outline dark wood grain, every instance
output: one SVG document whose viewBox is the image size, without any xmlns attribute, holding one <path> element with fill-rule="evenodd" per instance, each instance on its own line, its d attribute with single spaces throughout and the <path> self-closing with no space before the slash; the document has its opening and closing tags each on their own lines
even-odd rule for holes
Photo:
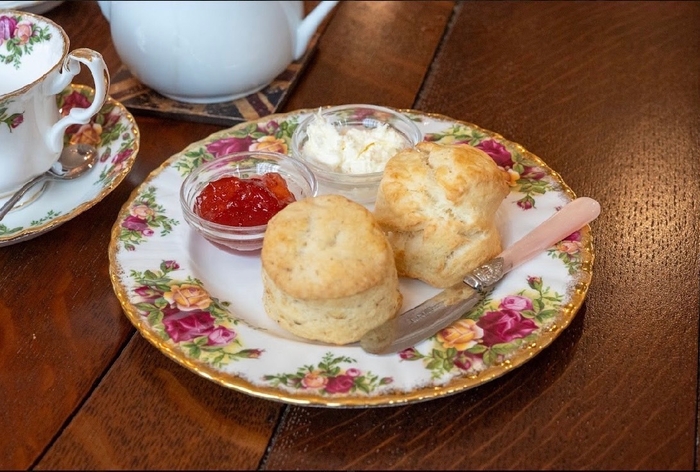
<svg viewBox="0 0 700 472">
<path fill-rule="evenodd" d="M 37 469 L 189 469 L 198 470 L 210 468 L 241 469 L 255 469 L 264 453 L 281 410 L 280 404 L 253 398 L 218 386 L 176 365 L 140 337 L 135 336 L 77 416 L 67 427 L 61 437 L 40 462 Z"/>
<path fill-rule="evenodd" d="M 304 80 L 300 81 L 284 108 L 290 110 L 348 103 L 370 103 L 401 108 L 412 107 L 451 14 L 454 2 L 448 1 L 406 2 L 384 1 L 363 1 L 346 5 L 341 1 L 318 44 L 318 53 L 307 67 Z"/>
<path fill-rule="evenodd" d="M 461 4 L 421 92 L 416 108 L 476 123 L 525 146 L 559 171 L 576 193 L 599 199 L 604 212 L 593 225 L 598 255 L 588 299 L 574 326 L 539 356 L 506 377 L 454 397 L 396 409 L 349 411 L 290 409 L 263 467 L 271 469 L 604 469 L 694 469 L 696 442 L 698 330 L 698 236 L 700 181 L 698 177 L 700 4 L 661 2 L 468 2 Z"/>
<path fill-rule="evenodd" d="M 478 469 L 565 470 L 698 469 L 698 318 L 700 314 L 700 89 L 700 3 L 694 2 L 341 2 L 325 25 L 315 55 L 285 106 L 285 111 L 357 101 L 443 114 L 496 131 L 544 159 L 579 194 L 599 199 L 604 212 L 592 226 L 597 257 L 587 301 L 570 326 L 541 354 L 507 375 L 471 390 L 429 402 L 396 407 L 343 410 L 289 406 L 229 390 L 198 376 L 167 358 L 136 333 L 120 307 L 109 280 L 107 251 L 111 227 L 129 194 L 164 160 L 222 127 L 136 115 L 142 146 L 129 176 L 99 204 L 47 234 L 0 250 L 0 469 L 301 469 L 346 470 L 413 469 L 419 470 Z M 66 2 L 46 15 L 67 29 L 72 48 L 87 47 L 101 51 L 111 71 L 121 65 L 96 2 Z M 86 73 L 75 81 L 91 85 Z"/>
</svg>

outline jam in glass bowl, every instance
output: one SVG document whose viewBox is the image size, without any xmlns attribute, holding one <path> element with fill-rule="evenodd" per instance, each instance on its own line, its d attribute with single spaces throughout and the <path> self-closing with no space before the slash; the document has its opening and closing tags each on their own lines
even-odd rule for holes
<svg viewBox="0 0 700 472">
<path fill-rule="evenodd" d="M 180 189 L 180 203 L 185 221 L 205 238 L 216 245 L 237 251 L 251 251 L 261 249 L 268 220 L 291 202 L 316 195 L 318 188 L 316 178 L 310 169 L 302 162 L 294 158 L 280 153 L 264 151 L 244 151 L 223 156 L 198 166 L 184 180 Z"/>
</svg>

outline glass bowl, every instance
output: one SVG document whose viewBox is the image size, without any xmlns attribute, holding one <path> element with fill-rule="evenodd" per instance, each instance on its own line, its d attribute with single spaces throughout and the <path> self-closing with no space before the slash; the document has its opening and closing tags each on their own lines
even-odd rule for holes
<svg viewBox="0 0 700 472">
<path fill-rule="evenodd" d="M 292 157 L 280 153 L 264 151 L 247 151 L 229 154 L 204 163 L 193 170 L 184 180 L 180 189 L 180 203 L 186 222 L 208 240 L 218 246 L 236 251 L 253 251 L 261 248 L 267 224 L 254 226 L 230 226 L 211 222 L 199 216 L 194 210 L 195 201 L 200 192 L 211 182 L 227 176 L 233 176 L 243 179 L 254 177 L 273 172 L 279 173 L 286 182 L 289 189 L 297 200 L 316 195 L 318 190 L 317 180 L 312 171 L 302 162 Z"/>
<path fill-rule="evenodd" d="M 359 203 L 366 204 L 375 202 L 377 191 L 386 160 L 375 170 L 359 173 L 349 173 L 327 163 L 321 162 L 304 151 L 310 138 L 308 131 L 317 118 L 321 118 L 333 126 L 338 133 L 328 137 L 317 134 L 311 138 L 317 140 L 314 147 L 318 149 L 318 144 L 327 146 L 327 151 L 323 155 L 337 161 L 348 162 L 340 157 L 343 153 L 343 149 L 354 149 L 354 145 L 339 144 L 341 140 L 345 140 L 346 133 L 352 129 L 370 132 L 384 124 L 399 135 L 396 144 L 401 143 L 399 149 L 411 148 L 423 139 L 423 134 L 417 125 L 403 113 L 389 108 L 366 104 L 350 104 L 321 109 L 305 118 L 294 131 L 291 142 L 292 155 L 307 164 L 317 177 L 319 185 L 319 193 L 333 193 L 345 196 Z M 393 155 L 393 152 L 386 152 L 385 156 Z"/>
</svg>

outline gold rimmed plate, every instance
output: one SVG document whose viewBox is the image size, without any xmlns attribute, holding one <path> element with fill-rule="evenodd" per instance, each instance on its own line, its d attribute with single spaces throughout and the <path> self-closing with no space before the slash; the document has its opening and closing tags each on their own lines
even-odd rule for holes
<svg viewBox="0 0 700 472">
<path fill-rule="evenodd" d="M 273 115 L 219 132 L 191 145 L 162 164 L 131 194 L 114 223 L 109 249 L 110 271 L 113 287 L 127 317 L 149 342 L 171 359 L 210 381 L 251 395 L 292 404 L 329 407 L 365 407 L 398 405 L 433 399 L 470 389 L 500 376 L 542 351 L 568 326 L 583 303 L 591 277 L 594 254 L 590 227 L 586 226 L 507 275 L 480 304 L 444 331 L 396 355 L 376 356 L 364 352 L 358 345 L 334 346 L 308 342 L 287 333 L 268 318 L 263 310 L 260 253 L 235 254 L 220 250 L 202 238 L 184 222 L 177 195 L 182 181 L 198 164 L 238 150 L 266 149 L 287 153 L 295 126 L 315 110 L 301 110 Z M 481 148 L 511 175 L 511 191 L 500 209 L 500 228 L 505 245 L 513 243 L 576 196 L 556 172 L 520 145 L 472 124 L 414 110 L 401 110 L 421 128 L 426 140 L 447 143 L 466 143 Z M 403 312 L 439 292 L 419 281 L 402 279 Z"/>
<path fill-rule="evenodd" d="M 87 174 L 76 179 L 63 182 L 49 182 L 41 194 L 33 201 L 8 213 L 0 223 L 0 247 L 10 245 L 36 237 L 51 230 L 82 213 L 100 201 L 122 182 L 130 170 L 136 158 L 140 143 L 139 130 L 133 117 L 120 103 L 108 97 L 102 108 L 87 125 L 70 127 L 64 135 L 64 145 L 83 142 L 97 146 L 98 159 L 94 166 Z M 80 85 L 72 85 L 58 95 L 57 100 L 62 114 L 67 114 L 74 105 L 83 106 L 92 99 L 95 89 Z"/>
</svg>

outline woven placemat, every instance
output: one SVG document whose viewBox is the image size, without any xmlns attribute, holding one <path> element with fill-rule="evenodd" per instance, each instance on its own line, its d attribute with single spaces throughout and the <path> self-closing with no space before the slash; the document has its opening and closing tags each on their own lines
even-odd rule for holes
<svg viewBox="0 0 700 472">
<path fill-rule="evenodd" d="M 315 34 L 311 40 L 304 55 L 297 61 L 293 62 L 268 85 L 256 93 L 231 101 L 212 104 L 194 104 L 177 101 L 164 96 L 138 81 L 124 65 L 111 77 L 110 96 L 125 106 L 134 114 L 150 115 L 227 126 L 231 126 L 244 122 L 258 119 L 276 112 L 284 103 L 315 51 L 319 34 Z"/>
</svg>

